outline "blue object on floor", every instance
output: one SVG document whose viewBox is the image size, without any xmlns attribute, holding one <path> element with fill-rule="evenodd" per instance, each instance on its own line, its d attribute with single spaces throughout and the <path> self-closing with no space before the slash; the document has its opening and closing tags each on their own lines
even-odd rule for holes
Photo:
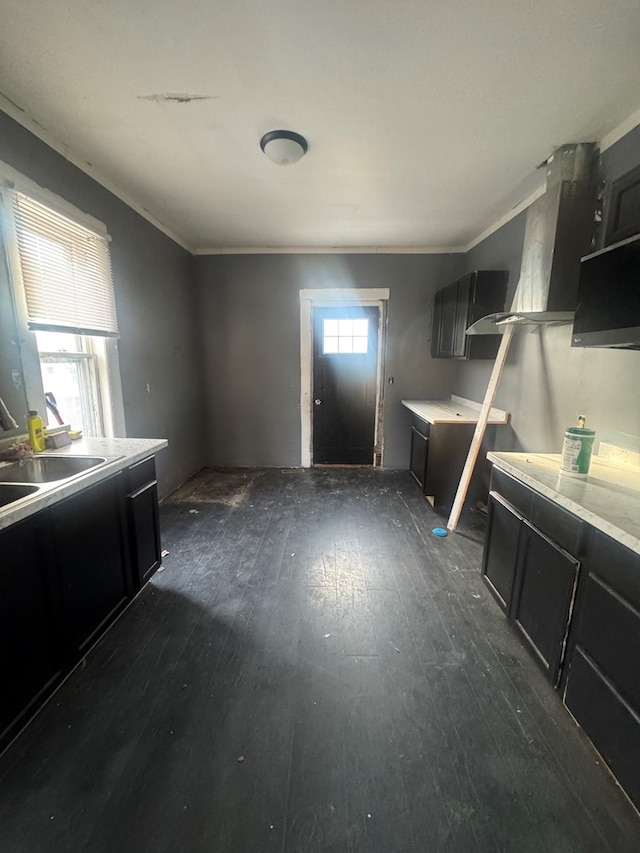
<svg viewBox="0 0 640 853">
<path fill-rule="evenodd" d="M 448 531 L 446 529 L 439 527 L 437 527 L 432 530 L 433 535 L 434 534 L 440 537 L 445 537 L 448 535 Z"/>
</svg>

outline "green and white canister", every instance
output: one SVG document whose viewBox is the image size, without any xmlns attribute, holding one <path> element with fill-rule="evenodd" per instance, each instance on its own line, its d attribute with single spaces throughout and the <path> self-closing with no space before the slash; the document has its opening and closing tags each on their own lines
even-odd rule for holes
<svg viewBox="0 0 640 853">
<path fill-rule="evenodd" d="M 595 431 L 584 427 L 585 421 L 584 416 L 579 416 L 577 427 L 569 427 L 565 430 L 561 458 L 560 470 L 562 474 L 574 477 L 584 477 L 588 475 L 595 436 Z"/>
</svg>

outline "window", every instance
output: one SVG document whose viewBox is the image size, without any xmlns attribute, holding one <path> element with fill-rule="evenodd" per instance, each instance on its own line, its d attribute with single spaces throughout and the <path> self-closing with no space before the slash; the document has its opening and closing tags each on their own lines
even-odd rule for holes
<svg viewBox="0 0 640 853">
<path fill-rule="evenodd" d="M 77 220 L 59 212 L 54 201 L 51 207 L 32 196 L 9 187 L 1 190 L 18 318 L 25 329 L 22 358 L 30 407 L 37 408 L 49 424 L 66 423 L 90 436 L 112 435 L 116 432 L 112 399 L 112 380 L 120 393 L 115 342 L 118 330 L 111 271 L 108 236 L 98 222 L 95 228 L 82 223 L 89 218 L 78 212 Z M 58 207 L 67 208 L 62 201 Z"/>
<path fill-rule="evenodd" d="M 48 409 L 48 420 L 68 424 L 90 436 L 99 436 L 104 434 L 98 363 L 100 356 L 105 357 L 100 351 L 103 342 L 96 337 L 54 332 L 36 332 L 43 388 Z"/>
<path fill-rule="evenodd" d="M 323 354 L 366 354 L 368 350 L 368 318 L 346 319 L 323 319 Z"/>
</svg>

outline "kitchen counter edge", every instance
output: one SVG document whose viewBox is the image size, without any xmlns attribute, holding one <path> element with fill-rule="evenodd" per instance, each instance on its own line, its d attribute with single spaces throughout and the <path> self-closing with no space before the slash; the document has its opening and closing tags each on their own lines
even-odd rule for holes
<svg viewBox="0 0 640 853">
<path fill-rule="evenodd" d="M 0 508 L 0 531 L 81 491 L 136 463 L 168 446 L 167 439 L 99 438 L 86 437 L 63 448 L 42 452 L 36 456 L 99 456 L 107 458 L 107 463 L 55 485 L 47 486 L 43 490 L 6 506 Z"/>
<path fill-rule="evenodd" d="M 559 473 L 560 454 L 535 454 L 489 451 L 486 458 L 498 468 L 538 492 L 636 553 L 640 555 L 640 470 L 610 464 L 593 456 L 589 477 L 584 480 L 563 476 Z"/>
<path fill-rule="evenodd" d="M 401 404 L 419 418 L 432 425 L 441 424 L 474 424 L 478 422 L 481 406 L 482 405 L 453 395 L 449 400 L 402 400 Z M 509 413 L 500 409 L 491 408 L 488 424 L 506 424 L 509 420 Z"/>
</svg>

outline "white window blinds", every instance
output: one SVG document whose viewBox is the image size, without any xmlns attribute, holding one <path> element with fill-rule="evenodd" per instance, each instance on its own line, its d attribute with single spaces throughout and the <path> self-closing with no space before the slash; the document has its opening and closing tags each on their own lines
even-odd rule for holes
<svg viewBox="0 0 640 853">
<path fill-rule="evenodd" d="M 59 331 L 90 335 L 117 336 L 118 330 L 107 238 L 73 221 L 28 196 L 16 192 L 11 195 L 23 284 L 26 298 L 29 329 Z"/>
</svg>

